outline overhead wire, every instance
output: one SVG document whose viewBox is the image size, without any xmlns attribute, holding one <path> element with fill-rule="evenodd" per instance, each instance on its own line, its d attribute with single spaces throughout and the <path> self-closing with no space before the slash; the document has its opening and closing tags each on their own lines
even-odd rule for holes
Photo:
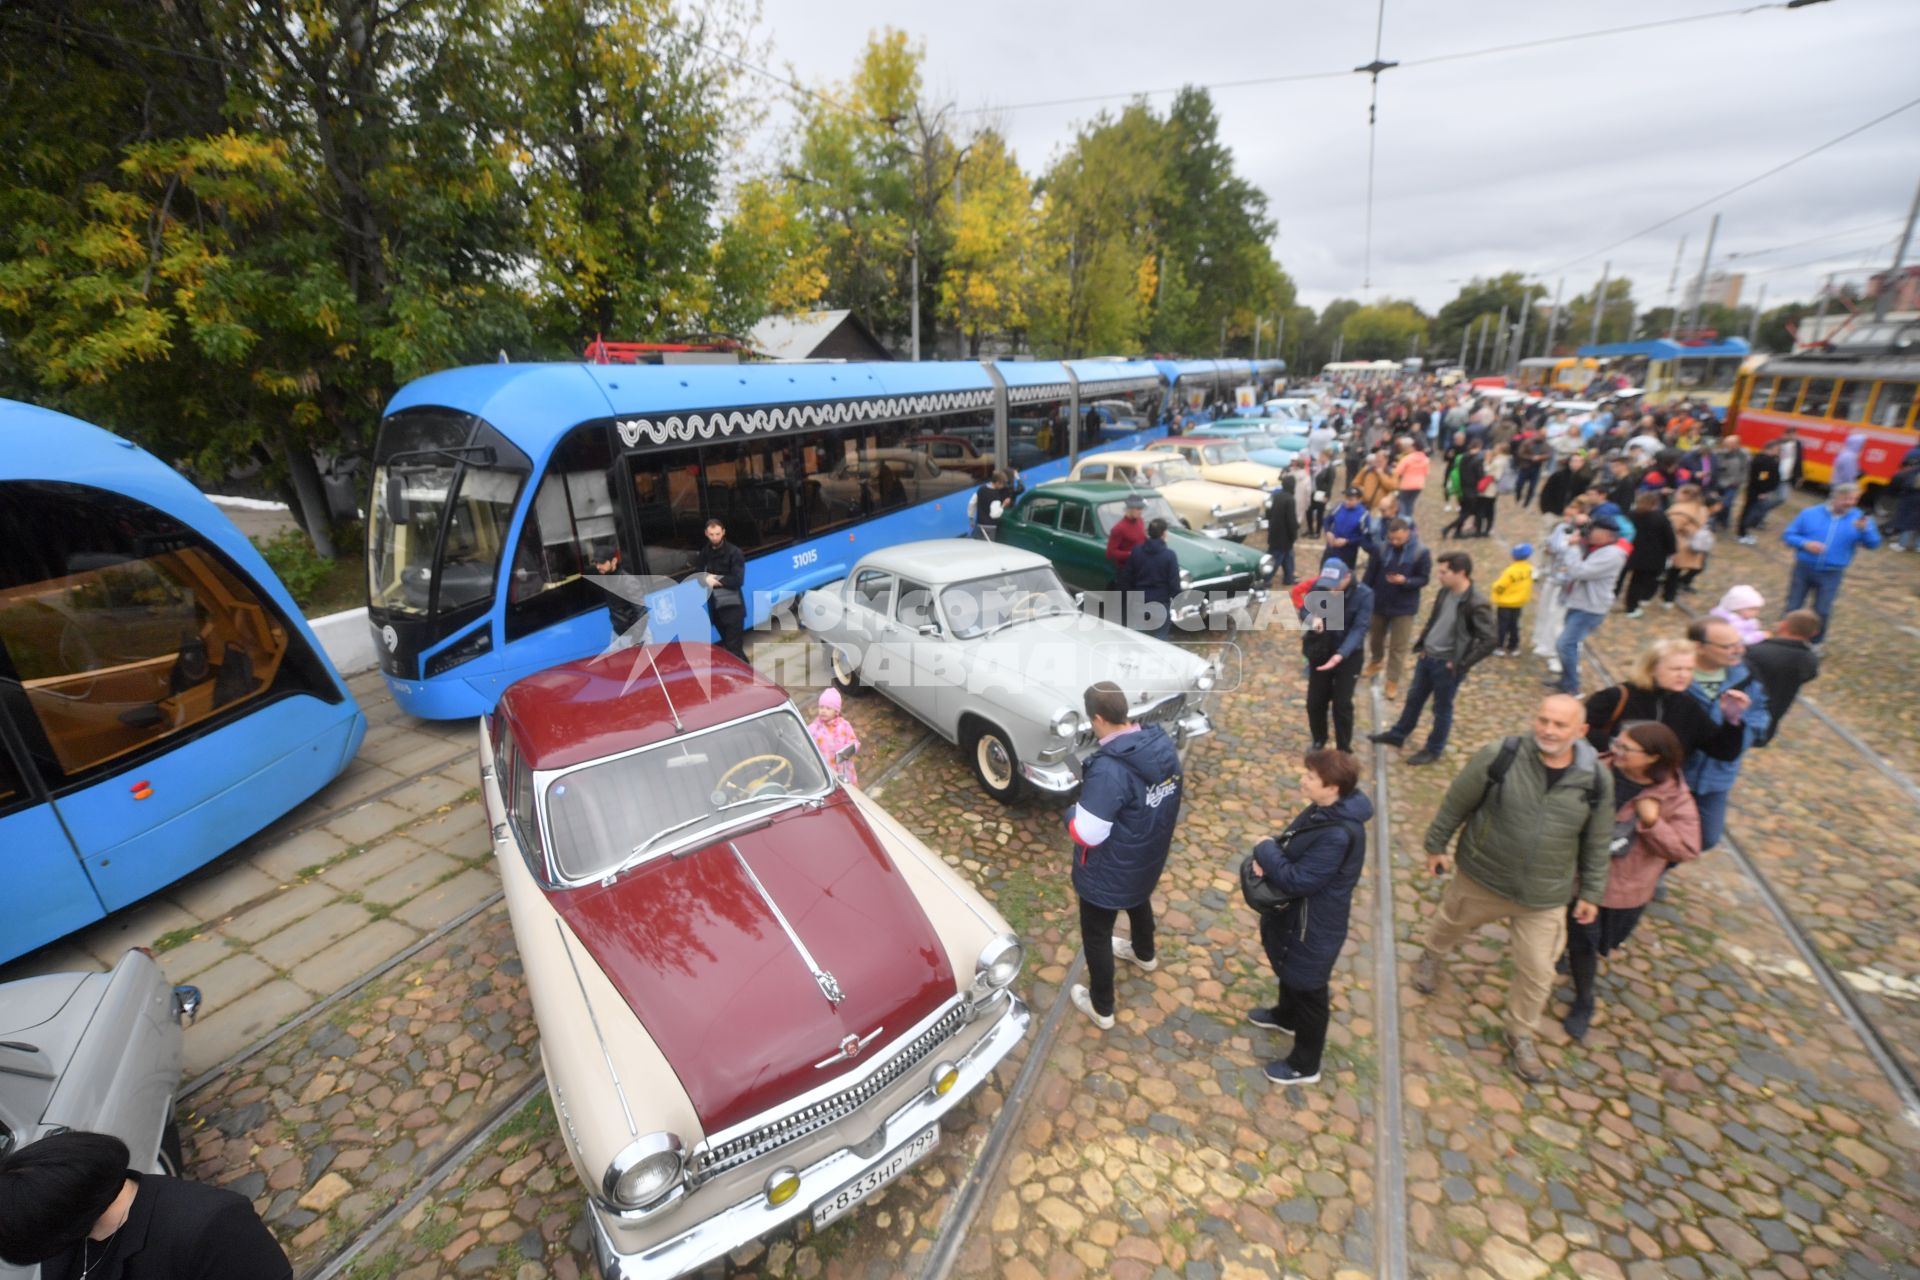
<svg viewBox="0 0 1920 1280">
<path fill-rule="evenodd" d="M 1373 62 L 1366 67 L 1354 69 L 1370 71 L 1370 97 L 1368 117 L 1368 147 L 1364 245 L 1363 290 L 1371 290 L 1371 265 L 1376 157 L 1378 89 L 1380 72 L 1395 64 L 1382 62 L 1380 55 L 1383 41 L 1385 0 L 1379 0 L 1376 23 L 1376 38 Z"/>
</svg>

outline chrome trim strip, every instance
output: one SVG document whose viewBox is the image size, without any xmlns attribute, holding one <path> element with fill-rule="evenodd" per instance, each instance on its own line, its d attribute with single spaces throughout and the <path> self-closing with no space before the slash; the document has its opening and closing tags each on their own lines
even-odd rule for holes
<svg viewBox="0 0 1920 1280">
<path fill-rule="evenodd" d="M 612 1056 L 597 1018 L 592 1001 L 587 992 L 577 961 L 572 952 L 566 929 L 561 919 L 555 917 L 554 923 L 582 996 L 592 1026 L 632 1137 L 638 1137 L 637 1125 L 626 1098 Z"/>
<path fill-rule="evenodd" d="M 845 996 L 834 976 L 820 966 L 770 893 L 761 881 L 734 842 L 730 840 L 727 846 L 809 970 L 830 1006 L 836 1007 L 845 1000 Z"/>
</svg>

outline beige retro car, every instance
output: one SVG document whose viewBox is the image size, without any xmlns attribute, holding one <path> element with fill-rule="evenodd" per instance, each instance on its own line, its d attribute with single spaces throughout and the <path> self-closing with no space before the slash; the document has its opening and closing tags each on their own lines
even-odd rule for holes
<svg viewBox="0 0 1920 1280">
<path fill-rule="evenodd" d="M 639 647 L 552 668 L 517 682 L 480 726 L 481 778 L 498 864 L 541 1035 L 541 1053 L 565 1144 L 586 1193 L 596 1262 L 608 1280 L 662 1280 L 695 1270 L 799 1218 L 817 1229 L 852 1211 L 940 1143 L 940 1121 L 1025 1035 L 1030 1013 L 1011 989 L 1023 966 L 1022 946 L 990 904 L 860 790 L 841 784 L 785 692 L 714 646 Z"/>
<path fill-rule="evenodd" d="M 1250 455 L 1246 442 L 1227 436 L 1210 436 L 1198 434 L 1161 440 L 1150 446 L 1148 451 L 1164 451 L 1176 454 L 1195 466 L 1204 480 L 1225 485 L 1254 490 L 1263 507 L 1272 490 L 1279 487 L 1284 470 L 1255 461 Z"/>
<path fill-rule="evenodd" d="M 1162 449 L 1104 450 L 1082 456 L 1064 480 L 1121 482 L 1158 491 L 1192 530 L 1214 537 L 1240 540 L 1265 527 L 1265 494 L 1206 480 L 1191 463 Z"/>
</svg>

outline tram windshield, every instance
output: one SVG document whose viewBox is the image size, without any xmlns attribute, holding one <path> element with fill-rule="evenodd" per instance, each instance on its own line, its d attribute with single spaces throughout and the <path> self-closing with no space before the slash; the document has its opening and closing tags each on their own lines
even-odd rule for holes
<svg viewBox="0 0 1920 1280">
<path fill-rule="evenodd" d="M 524 455 L 490 427 L 466 415 L 429 411 L 398 414 L 383 423 L 374 479 L 368 601 L 377 608 L 420 618 L 490 601 L 514 507 L 530 468 Z"/>
</svg>

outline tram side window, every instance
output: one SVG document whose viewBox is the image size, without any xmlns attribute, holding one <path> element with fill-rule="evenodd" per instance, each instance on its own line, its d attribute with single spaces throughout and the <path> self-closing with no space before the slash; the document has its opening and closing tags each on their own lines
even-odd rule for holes
<svg viewBox="0 0 1920 1280">
<path fill-rule="evenodd" d="M 724 521 L 729 539 L 749 555 L 787 541 L 795 535 L 795 500 L 801 485 L 799 450 L 792 441 L 770 439 L 708 448 L 704 456 L 708 511 Z"/>
<path fill-rule="evenodd" d="M 1834 392 L 1834 380 L 1822 378 L 1806 379 L 1806 388 L 1797 410 L 1800 415 L 1825 417 Z"/>
<path fill-rule="evenodd" d="M 11 754 L 4 743 L 0 741 L 0 815 L 4 815 L 22 807 L 29 798 L 27 789 Z"/>
<path fill-rule="evenodd" d="M 705 543 L 704 530 L 705 516 L 699 484 L 700 459 L 696 449 L 681 449 L 635 456 L 631 465 L 640 536 L 646 553 L 646 572 L 679 579 L 692 571 Z"/>
<path fill-rule="evenodd" d="M 1780 377 L 1775 383 L 1772 398 L 1768 407 L 1775 411 L 1791 412 L 1794 408 L 1804 380 L 1799 378 Z"/>
<path fill-rule="evenodd" d="M 1872 425 L 1888 428 L 1903 428 L 1907 425 L 1915 395 L 1916 385 L 1912 383 L 1885 381 L 1880 383 L 1871 410 Z"/>
<path fill-rule="evenodd" d="M 290 637 L 275 608 L 227 566 L 194 531 L 150 507 L 119 495 L 68 485 L 18 483 L 0 486 L 0 646 L 36 723 L 56 767 L 69 778 L 180 733 L 273 691 L 285 665 L 293 668 L 279 687 L 311 685 L 305 662 L 289 663 Z"/>
<path fill-rule="evenodd" d="M 1830 417 L 1850 422 L 1861 420 L 1866 408 L 1871 381 L 1858 379 L 1848 379 L 1840 383 Z"/>
<path fill-rule="evenodd" d="M 553 453 L 515 547 L 508 588 L 507 630 L 509 639 L 605 603 L 605 597 L 585 579 L 589 575 L 614 571 L 619 567 L 616 516 L 610 482 L 611 450 L 604 427 L 587 427 L 571 433 Z"/>
</svg>

